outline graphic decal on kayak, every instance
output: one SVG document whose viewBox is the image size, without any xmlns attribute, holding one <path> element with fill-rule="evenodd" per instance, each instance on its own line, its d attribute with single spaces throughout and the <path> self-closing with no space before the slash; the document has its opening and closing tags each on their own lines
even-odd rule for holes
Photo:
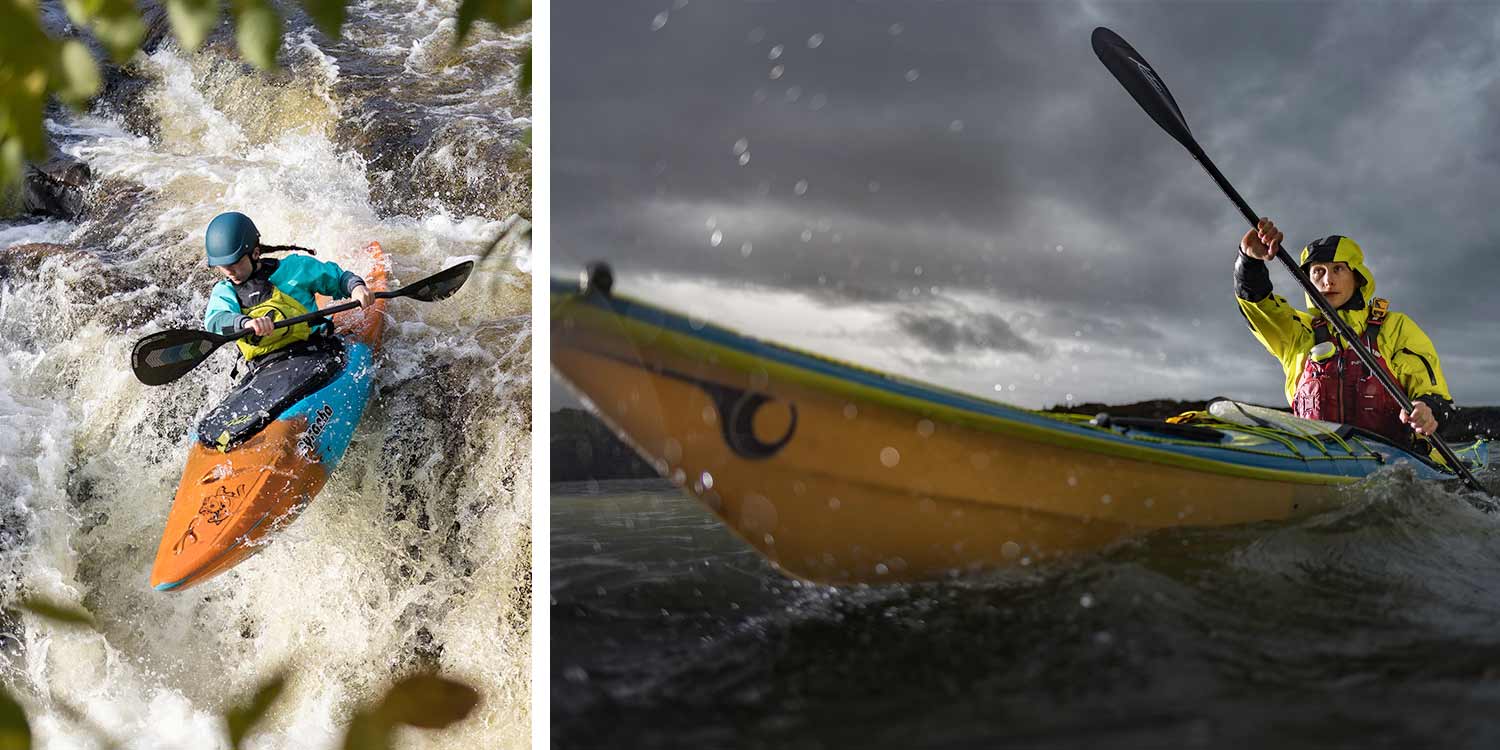
<svg viewBox="0 0 1500 750">
<path fill-rule="evenodd" d="M 230 517 L 232 503 L 241 497 L 245 486 L 241 484 L 232 489 L 227 485 L 221 485 L 213 494 L 203 498 L 198 514 L 190 523 L 173 548 L 174 554 L 181 554 L 187 544 L 197 542 L 196 528 L 199 522 L 204 521 L 217 525 L 221 524 Z"/>
<path fill-rule="evenodd" d="M 315 462 L 322 462 L 322 457 L 317 452 L 318 440 L 327 427 L 334 414 L 334 410 L 330 404 L 324 404 L 316 413 L 312 423 L 299 439 L 297 445 L 298 456 L 309 457 Z"/>
<path fill-rule="evenodd" d="M 756 413 L 775 399 L 765 394 L 738 389 L 698 380 L 689 380 L 706 392 L 714 402 L 718 415 L 722 435 L 727 445 L 737 455 L 748 460 L 762 460 L 772 457 L 789 442 L 796 430 L 798 414 L 795 403 L 786 403 L 790 418 L 785 433 L 775 441 L 768 443 L 761 440 L 754 434 L 753 424 Z"/>
<path fill-rule="evenodd" d="M 795 403 L 785 402 L 790 419 L 783 435 L 771 442 L 762 441 L 754 432 L 754 418 L 761 409 L 778 400 L 769 395 L 715 383 L 667 368 L 651 367 L 650 371 L 661 376 L 695 385 L 708 394 L 715 407 L 722 436 L 727 446 L 737 455 L 748 460 L 764 460 L 777 454 L 794 436 L 798 422 L 798 412 Z M 599 353 L 599 355 L 633 367 L 641 367 L 641 363 L 632 359 Z"/>
</svg>

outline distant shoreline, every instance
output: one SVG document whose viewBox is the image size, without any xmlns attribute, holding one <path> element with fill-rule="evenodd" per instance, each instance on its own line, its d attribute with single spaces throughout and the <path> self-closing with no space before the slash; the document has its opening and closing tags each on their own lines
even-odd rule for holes
<svg viewBox="0 0 1500 750">
<path fill-rule="evenodd" d="M 657 478 L 659 474 L 594 415 L 584 409 L 564 408 L 551 412 L 551 482 Z M 1111 405 L 1093 402 L 1054 406 L 1044 411 L 1093 415 L 1103 412 L 1116 416 L 1162 419 L 1185 412 L 1206 409 L 1208 401 L 1179 401 L 1160 399 L 1120 405 Z M 1500 407 L 1463 407 L 1455 419 L 1441 430 L 1441 436 L 1452 443 L 1465 442 L 1480 437 L 1500 437 Z"/>
</svg>

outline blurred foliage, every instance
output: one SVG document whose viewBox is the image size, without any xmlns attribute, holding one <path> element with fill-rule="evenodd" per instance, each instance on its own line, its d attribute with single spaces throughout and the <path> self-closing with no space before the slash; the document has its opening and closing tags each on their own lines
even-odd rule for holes
<svg viewBox="0 0 1500 750">
<path fill-rule="evenodd" d="M 434 674 L 420 673 L 398 680 L 375 704 L 358 709 L 351 718 L 343 744 L 344 750 L 389 750 L 395 727 L 404 726 L 427 729 L 444 729 L 467 718 L 480 702 L 479 693 L 472 686 Z M 283 694 L 287 686 L 289 670 L 283 669 L 260 683 L 253 693 L 233 703 L 223 716 L 231 747 L 238 750 Z M 23 707 L 0 685 L 0 750 L 31 750 L 32 740 L 28 719 Z M 55 603 L 33 597 L 22 601 L 21 609 L 55 625 L 67 627 L 96 627 L 94 616 L 80 607 Z M 121 747 L 121 743 L 67 701 L 53 696 L 52 705 L 61 716 L 89 731 L 96 746 L 107 748 Z"/>
<path fill-rule="evenodd" d="M 29 725 L 23 709 L 4 689 L 0 687 L 0 750 L 29 750 L 31 746 L 31 737 Z"/>
<path fill-rule="evenodd" d="M 90 50 L 80 39 L 55 39 L 41 26 L 39 0 L 0 0 L 0 188 L 10 187 L 20 179 L 27 161 L 39 162 L 47 157 L 43 124 L 44 111 L 50 96 L 79 109 L 102 90 L 102 76 Z M 145 38 L 146 27 L 133 0 L 61 0 L 70 20 L 93 36 L 118 65 L 127 62 Z M 229 0 L 238 48 L 245 59 L 264 71 L 275 67 L 285 22 L 269 0 Z M 171 29 L 184 51 L 195 51 L 219 22 L 222 0 L 164 0 Z M 457 15 L 456 45 L 462 45 L 476 22 L 483 21 L 511 30 L 531 19 L 531 0 L 462 0 Z M 346 19 L 345 0 L 301 0 L 302 5 L 321 32 L 337 38 Z M 532 57 L 529 45 L 523 52 L 519 80 L 522 89 L 530 91 Z"/>
<path fill-rule="evenodd" d="M 77 606 L 60 603 L 39 597 L 29 597 L 21 601 L 20 608 L 54 624 L 68 626 L 95 627 L 95 622 L 92 615 L 86 610 Z"/>
<path fill-rule="evenodd" d="M 394 728 L 401 725 L 430 729 L 442 729 L 466 718 L 479 703 L 478 691 L 465 684 L 430 674 L 417 674 L 397 682 L 376 705 L 357 712 L 345 736 L 342 750 L 389 750 Z"/>
<path fill-rule="evenodd" d="M 287 679 L 286 672 L 281 671 L 262 683 L 250 697 L 231 708 L 225 715 L 231 746 L 235 750 L 239 750 L 244 740 L 259 721 L 267 715 L 271 707 L 284 691 Z"/>
</svg>

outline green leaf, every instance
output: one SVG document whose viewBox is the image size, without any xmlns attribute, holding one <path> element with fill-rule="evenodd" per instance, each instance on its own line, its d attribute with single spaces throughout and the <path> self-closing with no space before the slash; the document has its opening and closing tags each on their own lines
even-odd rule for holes
<svg viewBox="0 0 1500 750">
<path fill-rule="evenodd" d="M 7 137 L 0 144 L 0 185 L 10 185 L 18 181 L 24 168 L 24 157 L 22 145 L 19 140 L 14 137 Z"/>
<path fill-rule="evenodd" d="M 346 18 L 345 0 L 302 0 L 302 5 L 312 18 L 319 29 L 325 34 L 336 39 L 340 36 L 342 25 Z"/>
<path fill-rule="evenodd" d="M 185 51 L 191 52 L 197 49 L 212 30 L 218 24 L 220 7 L 219 0 L 167 0 L 167 12 L 174 34 Z"/>
<path fill-rule="evenodd" d="M 282 33 L 282 19 L 265 0 L 237 0 L 235 7 L 236 39 L 241 55 L 261 70 L 270 70 L 276 66 L 276 53 L 280 45 Z"/>
<path fill-rule="evenodd" d="M 230 709 L 225 717 L 228 727 L 232 747 L 238 749 L 245 738 L 259 721 L 267 714 L 270 708 L 285 689 L 287 677 L 284 671 L 275 675 L 261 684 L 256 691 L 248 700 Z"/>
<path fill-rule="evenodd" d="M 29 597 L 20 603 L 21 608 L 37 616 L 50 621 L 55 624 L 94 627 L 96 623 L 92 615 L 86 610 L 75 605 L 62 604 L 36 597 Z"/>
<path fill-rule="evenodd" d="M 30 750 L 32 745 L 30 729 L 24 710 L 5 690 L 0 689 L 0 750 Z"/>
<path fill-rule="evenodd" d="M 390 750 L 392 726 L 366 711 L 358 711 L 353 717 L 345 735 L 341 750 Z"/>
<path fill-rule="evenodd" d="M 532 48 L 528 45 L 525 51 L 522 63 L 519 83 L 519 87 L 530 94 L 532 82 Z"/>
<path fill-rule="evenodd" d="M 81 105 L 101 91 L 102 83 L 98 67 L 86 45 L 76 39 L 70 39 L 60 45 L 58 53 L 58 69 L 60 76 L 57 82 L 57 95 L 65 101 L 76 106 Z"/>
<path fill-rule="evenodd" d="M 479 20 L 490 21 L 504 30 L 519 25 L 531 19 L 532 15 L 530 0 L 462 0 L 457 16 L 457 33 L 454 45 L 461 45 L 475 22 Z"/>
<path fill-rule="evenodd" d="M 125 63 L 138 47 L 145 34 L 145 26 L 141 20 L 132 0 L 64 0 L 64 6 L 69 16 L 77 25 L 89 27 L 97 38 L 109 51 L 112 58 L 119 63 Z"/>
<path fill-rule="evenodd" d="M 403 679 L 391 688 L 377 710 L 377 716 L 392 724 L 403 724 L 423 728 L 438 729 L 446 727 L 467 717 L 479 702 L 479 694 L 466 684 L 429 674 L 420 674 Z"/>
</svg>

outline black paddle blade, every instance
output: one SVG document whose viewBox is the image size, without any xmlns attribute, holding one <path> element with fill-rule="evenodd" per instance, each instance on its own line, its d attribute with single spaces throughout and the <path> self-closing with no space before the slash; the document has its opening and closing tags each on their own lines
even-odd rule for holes
<svg viewBox="0 0 1500 750">
<path fill-rule="evenodd" d="M 201 330 L 175 329 L 152 334 L 138 341 L 132 351 L 131 361 L 134 374 L 144 384 L 150 386 L 164 385 L 176 380 L 198 365 L 226 339 Z"/>
<path fill-rule="evenodd" d="M 1104 27 L 1097 27 L 1092 34 L 1092 47 L 1099 59 L 1144 110 L 1164 129 L 1183 145 L 1190 148 L 1196 143 L 1177 104 L 1160 77 L 1140 53 L 1116 33 Z"/>
<path fill-rule="evenodd" d="M 474 266 L 474 261 L 466 261 L 399 289 L 399 296 L 411 298 L 427 302 L 444 299 L 451 296 L 461 288 L 470 276 Z"/>
</svg>

